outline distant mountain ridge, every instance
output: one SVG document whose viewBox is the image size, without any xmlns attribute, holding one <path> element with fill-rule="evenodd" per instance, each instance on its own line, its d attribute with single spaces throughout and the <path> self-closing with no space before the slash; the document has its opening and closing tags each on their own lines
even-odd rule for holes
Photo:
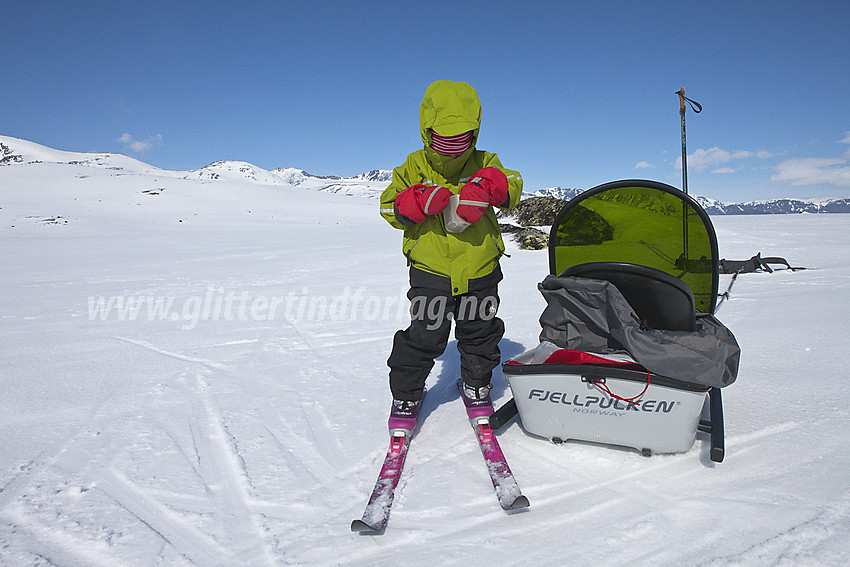
<svg viewBox="0 0 850 567">
<path fill-rule="evenodd" d="M 725 203 L 699 196 L 696 199 L 709 215 L 741 215 L 774 214 L 827 213 L 850 213 L 850 199 L 805 200 L 784 198 L 761 201 L 755 201 L 743 203 Z"/>
<path fill-rule="evenodd" d="M 245 181 L 266 185 L 287 185 L 319 191 L 374 198 L 380 195 L 392 179 L 392 170 L 375 169 L 352 177 L 318 176 L 296 168 L 281 168 L 267 170 L 243 161 L 218 161 L 196 170 L 179 171 L 163 170 L 122 154 L 110 153 L 83 153 L 55 150 L 35 143 L 6 136 L 0 136 L 0 166 L 54 163 L 82 166 L 98 167 L 131 173 L 141 172 L 169 177 L 215 182 L 224 180 Z M 786 198 L 740 203 L 727 203 L 696 195 L 697 202 L 711 215 L 795 214 L 804 213 L 850 213 L 850 199 L 805 200 Z M 534 197 L 553 197 L 565 200 L 571 199 L 585 190 L 575 188 L 551 187 L 523 193 L 523 198 Z"/>
<path fill-rule="evenodd" d="M 727 203 L 700 196 L 693 197 L 705 210 L 710 215 L 747 215 L 770 214 L 831 213 L 850 213 L 850 199 L 846 198 L 839 199 L 813 200 L 807 200 L 783 198 L 742 203 Z M 531 193 L 524 193 L 522 198 L 535 197 L 553 197 L 565 200 L 570 200 L 584 191 L 583 189 L 554 187 L 537 190 Z"/>
<path fill-rule="evenodd" d="M 264 185 L 285 185 L 355 196 L 378 197 L 391 180 L 392 172 L 388 170 L 373 170 L 352 177 L 326 176 L 312 175 L 303 170 L 295 168 L 280 168 L 269 171 L 244 161 L 217 161 L 197 170 L 176 171 L 160 169 L 124 155 L 112 153 L 83 153 L 55 150 L 35 143 L 6 136 L 0 136 L 0 166 L 45 163 L 54 163 L 81 166 L 100 167 L 130 173 L 145 173 L 168 177 L 214 182 L 219 181 L 247 181 Z"/>
<path fill-rule="evenodd" d="M 522 198 L 537 197 L 552 197 L 563 200 L 570 200 L 584 191 L 583 189 L 571 188 L 551 187 L 553 188 L 546 188 L 537 190 L 533 192 L 523 192 Z"/>
</svg>

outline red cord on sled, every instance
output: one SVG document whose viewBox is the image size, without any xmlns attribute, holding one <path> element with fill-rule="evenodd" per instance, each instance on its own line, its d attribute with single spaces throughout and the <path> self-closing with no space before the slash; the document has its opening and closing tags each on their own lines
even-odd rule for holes
<svg viewBox="0 0 850 567">
<path fill-rule="evenodd" d="M 630 398 L 624 398 L 612 393 L 603 380 L 593 378 L 589 378 L 590 382 L 601 390 L 606 393 L 612 398 L 634 405 L 638 405 L 637 401 L 649 388 L 651 375 L 648 371 L 647 376 L 647 380 L 644 389 L 637 395 Z"/>
</svg>

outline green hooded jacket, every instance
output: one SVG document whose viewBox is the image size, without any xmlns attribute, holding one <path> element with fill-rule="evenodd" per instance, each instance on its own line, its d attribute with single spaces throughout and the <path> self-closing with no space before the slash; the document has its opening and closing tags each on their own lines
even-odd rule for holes
<svg viewBox="0 0 850 567">
<path fill-rule="evenodd" d="M 424 148 L 410 154 L 404 164 L 394 169 L 392 180 L 381 196 L 381 216 L 394 227 L 403 230 L 403 252 L 413 268 L 444 278 L 449 281 L 453 296 L 469 292 L 470 281 L 488 276 L 498 269 L 498 262 L 505 249 L 493 208 L 489 207 L 480 220 L 459 233 L 446 232 L 442 214 L 430 216 L 421 224 L 403 225 L 395 216 L 395 197 L 409 187 L 419 184 L 444 186 L 455 193 L 481 168 L 492 166 L 502 170 L 508 178 L 509 198 L 506 209 L 514 207 L 519 201 L 522 189 L 522 179 L 518 172 L 503 167 L 496 154 L 475 149 L 481 121 L 481 105 L 476 91 L 465 82 L 437 81 L 429 86 L 420 107 L 420 132 Z M 472 130 L 473 143 L 465 153 L 455 157 L 440 155 L 430 147 L 432 129 L 445 136 L 457 135 Z"/>
</svg>

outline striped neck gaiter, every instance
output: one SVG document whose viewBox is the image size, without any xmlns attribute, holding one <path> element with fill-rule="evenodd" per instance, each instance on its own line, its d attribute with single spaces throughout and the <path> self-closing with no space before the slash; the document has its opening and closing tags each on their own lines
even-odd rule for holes
<svg viewBox="0 0 850 567">
<path fill-rule="evenodd" d="M 441 136 L 431 129 L 431 148 L 438 153 L 442 155 L 453 156 L 459 155 L 463 153 L 471 146 L 473 133 L 470 131 L 454 136 Z"/>
</svg>

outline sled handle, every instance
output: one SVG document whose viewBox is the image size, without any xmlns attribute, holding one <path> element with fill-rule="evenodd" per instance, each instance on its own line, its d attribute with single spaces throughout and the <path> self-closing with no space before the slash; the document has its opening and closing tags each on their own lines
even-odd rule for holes
<svg viewBox="0 0 850 567">
<path fill-rule="evenodd" d="M 514 398 L 512 398 L 496 411 L 489 417 L 489 422 L 491 430 L 497 430 L 501 428 L 515 416 L 518 412 L 516 402 Z"/>
</svg>

